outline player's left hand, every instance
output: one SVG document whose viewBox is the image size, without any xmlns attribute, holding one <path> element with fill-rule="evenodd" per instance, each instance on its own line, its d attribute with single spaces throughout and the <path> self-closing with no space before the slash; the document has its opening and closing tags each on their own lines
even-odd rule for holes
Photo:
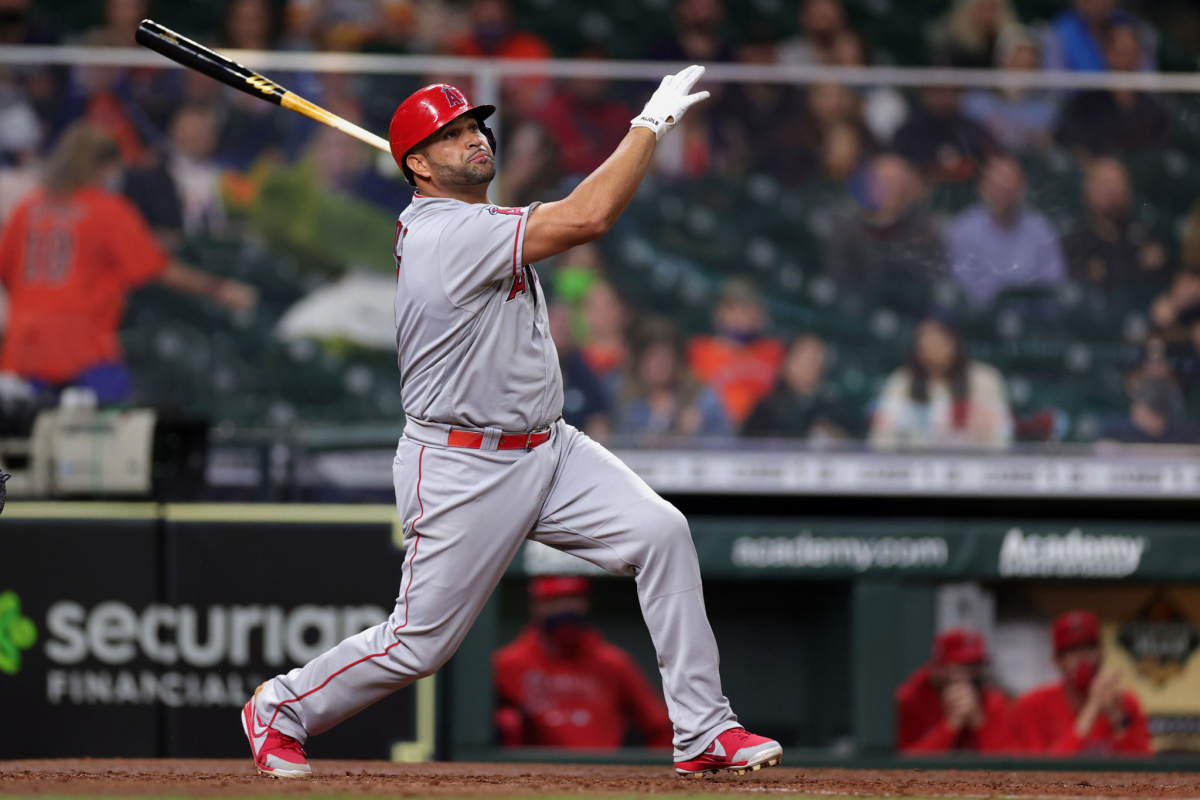
<svg viewBox="0 0 1200 800">
<path fill-rule="evenodd" d="M 652 96 L 641 113 L 631 121 L 631 127 L 645 127 L 654 131 L 657 139 L 661 139 L 664 134 L 673 128 L 691 106 L 709 97 L 710 93 L 706 91 L 690 94 L 691 90 L 704 74 L 706 69 L 702 66 L 694 65 L 674 75 L 667 75 Z"/>
</svg>

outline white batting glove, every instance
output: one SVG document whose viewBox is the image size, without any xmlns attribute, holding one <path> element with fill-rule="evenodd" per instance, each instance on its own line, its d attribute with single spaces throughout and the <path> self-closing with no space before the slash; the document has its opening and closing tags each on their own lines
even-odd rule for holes
<svg viewBox="0 0 1200 800">
<path fill-rule="evenodd" d="M 693 105 L 709 97 L 710 93 L 706 91 L 693 94 L 687 94 L 706 72 L 703 66 L 693 65 L 675 75 L 669 75 L 665 77 L 640 114 L 631 121 L 631 127 L 646 127 L 653 131 L 659 141 L 664 134 L 673 128 L 687 110 Z"/>
</svg>

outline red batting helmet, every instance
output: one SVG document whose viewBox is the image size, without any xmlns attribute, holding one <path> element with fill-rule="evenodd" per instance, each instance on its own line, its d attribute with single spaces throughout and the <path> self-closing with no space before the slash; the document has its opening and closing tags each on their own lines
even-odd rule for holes
<svg viewBox="0 0 1200 800">
<path fill-rule="evenodd" d="M 497 110 L 491 105 L 472 105 L 461 90 L 449 84 L 432 84 L 421 89 L 411 95 L 400 104 L 393 116 L 389 128 L 389 140 L 391 151 L 407 182 L 415 186 L 415 179 L 405 163 L 406 155 L 424 139 L 465 113 L 473 113 L 495 156 L 496 142 L 492 130 L 482 123 Z"/>
</svg>

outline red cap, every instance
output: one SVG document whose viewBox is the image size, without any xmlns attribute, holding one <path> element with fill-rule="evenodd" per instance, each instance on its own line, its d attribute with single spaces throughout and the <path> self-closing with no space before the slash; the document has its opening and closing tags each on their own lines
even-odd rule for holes
<svg viewBox="0 0 1200 800">
<path fill-rule="evenodd" d="M 590 581 L 586 578 L 575 576 L 541 576 L 533 579 L 529 585 L 529 594 L 532 601 L 543 601 L 568 596 L 587 596 L 590 592 Z"/>
<path fill-rule="evenodd" d="M 495 112 L 495 107 L 490 105 L 472 105 L 461 90 L 449 84 L 432 84 L 417 91 L 404 100 L 395 111 L 389 126 L 389 141 L 392 153 L 398 165 L 405 170 L 404 159 L 409 151 L 426 138 L 463 114 L 473 112 L 481 123 Z"/>
<path fill-rule="evenodd" d="M 934 637 L 931 649 L 931 662 L 935 664 L 948 665 L 963 665 L 980 664 L 987 660 L 986 644 L 984 638 L 979 632 L 959 627 L 943 631 Z"/>
<path fill-rule="evenodd" d="M 1059 654 L 1077 647 L 1088 645 L 1096 645 L 1100 643 L 1100 627 L 1098 618 L 1093 612 L 1082 610 L 1073 610 L 1065 613 L 1056 618 L 1052 628 L 1055 653 Z"/>
</svg>

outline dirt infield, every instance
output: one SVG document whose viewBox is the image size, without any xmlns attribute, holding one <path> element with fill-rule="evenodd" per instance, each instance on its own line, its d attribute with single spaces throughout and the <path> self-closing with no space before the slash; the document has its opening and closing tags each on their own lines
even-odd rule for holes
<svg viewBox="0 0 1200 800">
<path fill-rule="evenodd" d="M 248 760 L 166 760 L 84 759 L 77 760 L 0 762 L 0 795 L 127 795 L 252 796 L 256 795 L 489 797 L 600 794 L 773 792 L 787 794 L 910 797 L 1113 797 L 1200 798 L 1200 774 L 1177 773 L 1047 772 L 811 769 L 782 766 L 742 777 L 726 776 L 704 779 L 679 779 L 666 767 L 441 763 L 406 765 L 385 762 L 315 761 L 312 781 L 279 781 L 256 776 Z"/>
</svg>

